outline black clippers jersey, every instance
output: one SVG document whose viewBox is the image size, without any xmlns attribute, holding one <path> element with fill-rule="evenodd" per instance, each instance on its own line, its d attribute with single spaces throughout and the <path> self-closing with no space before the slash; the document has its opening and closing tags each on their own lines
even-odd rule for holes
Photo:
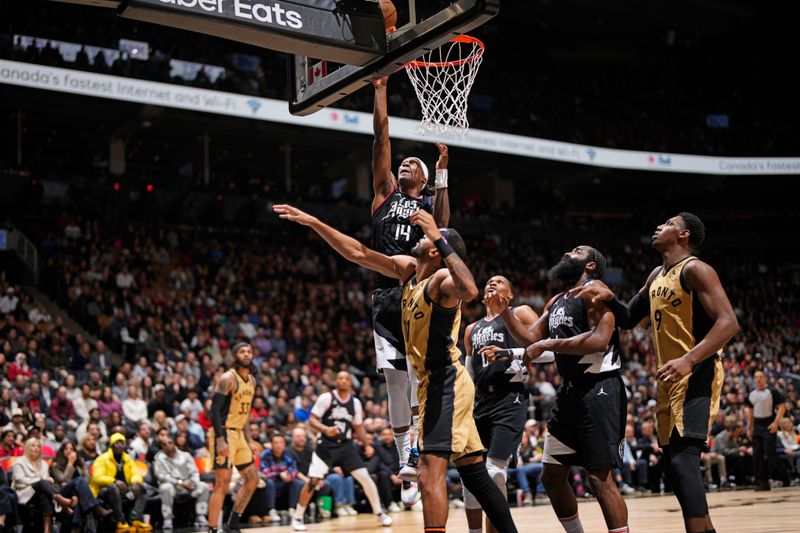
<svg viewBox="0 0 800 533">
<path fill-rule="evenodd" d="M 336 394 L 329 393 L 331 400 L 330 405 L 320 418 L 321 422 L 326 426 L 338 427 L 339 431 L 339 436 L 331 438 L 320 431 L 318 439 L 318 445 L 328 445 L 336 446 L 342 444 L 351 442 L 353 422 L 356 417 L 356 399 L 351 393 L 347 401 L 343 402 L 338 399 Z"/>
<path fill-rule="evenodd" d="M 528 378 L 527 369 L 518 361 L 496 361 L 490 365 L 484 356 L 479 353 L 483 347 L 493 345 L 506 349 L 521 347 L 511 335 L 502 319 L 499 315 L 490 320 L 485 317 L 476 322 L 472 330 L 470 338 L 472 349 L 471 368 L 476 386 L 476 408 L 508 393 L 521 393 L 525 391 L 524 384 Z"/>
<path fill-rule="evenodd" d="M 605 351 L 584 355 L 555 354 L 555 360 L 559 373 L 564 381 L 574 385 L 596 383 L 597 375 L 613 371 L 618 371 L 621 366 L 619 338 L 619 331 L 616 327 Z M 568 292 L 559 296 L 549 309 L 549 338 L 570 338 L 590 330 L 589 320 L 582 300 L 573 298 Z"/>
<path fill-rule="evenodd" d="M 412 214 L 420 208 L 432 213 L 432 207 L 427 203 L 425 198 L 416 198 L 401 192 L 396 186 L 373 213 L 373 249 L 388 256 L 403 255 L 409 255 L 413 247 L 417 244 L 425 233 L 418 227 L 411 225 L 410 220 Z M 378 275 L 378 287 L 390 287 L 399 285 L 397 280 Z"/>
</svg>

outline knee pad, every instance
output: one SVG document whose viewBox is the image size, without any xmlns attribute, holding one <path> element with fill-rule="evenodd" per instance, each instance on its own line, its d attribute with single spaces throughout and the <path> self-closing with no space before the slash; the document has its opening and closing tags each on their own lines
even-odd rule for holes
<svg viewBox="0 0 800 533">
<path fill-rule="evenodd" d="M 490 477 L 500 490 L 504 497 L 507 493 L 507 470 L 508 460 L 501 460 L 489 457 L 487 460 L 486 467 Z"/>
</svg>

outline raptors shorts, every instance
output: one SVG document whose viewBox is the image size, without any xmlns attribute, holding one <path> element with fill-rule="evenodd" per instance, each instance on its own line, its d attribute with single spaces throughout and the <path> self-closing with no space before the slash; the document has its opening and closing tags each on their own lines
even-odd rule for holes
<svg viewBox="0 0 800 533">
<path fill-rule="evenodd" d="M 620 376 L 615 372 L 604 378 L 600 377 L 596 382 L 585 385 L 570 386 L 566 383 L 559 388 L 548 424 L 548 432 L 545 438 L 543 463 L 571 466 L 581 466 L 589 470 L 598 470 L 604 468 L 613 468 L 621 465 L 627 400 L 625 389 Z"/>
<path fill-rule="evenodd" d="M 395 287 L 376 289 L 372 294 L 373 329 L 377 364 L 377 370 L 381 371 L 387 368 L 399 370 L 407 370 L 404 339 L 401 327 L 401 308 L 403 288 L 400 286 Z"/>
<path fill-rule="evenodd" d="M 667 446 L 674 428 L 680 436 L 707 441 L 710 427 L 719 409 L 720 399 L 724 378 L 724 372 L 721 360 L 717 355 L 703 361 L 694 367 L 691 374 L 679 382 L 673 383 L 658 382 L 657 393 L 657 431 L 660 443 Z"/>
<path fill-rule="evenodd" d="M 209 449 L 210 455 L 213 459 L 213 469 L 227 469 L 235 467 L 240 470 L 252 464 L 254 460 L 252 451 L 245 437 L 243 430 L 226 428 L 225 440 L 228 446 L 228 457 L 217 456 L 216 443 L 216 437 L 213 428 L 209 428 Z"/>
<path fill-rule="evenodd" d="M 473 416 L 474 396 L 474 385 L 466 370 L 460 363 L 426 372 L 420 377 L 418 390 L 419 404 L 419 425 L 420 431 L 418 442 L 420 453 L 430 453 L 440 455 L 448 455 L 452 461 L 471 454 L 479 453 L 484 450 Z"/>
</svg>

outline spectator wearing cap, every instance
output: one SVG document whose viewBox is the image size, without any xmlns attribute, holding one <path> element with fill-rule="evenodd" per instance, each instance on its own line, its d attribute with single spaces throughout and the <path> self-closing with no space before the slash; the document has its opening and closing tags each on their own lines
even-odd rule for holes
<svg viewBox="0 0 800 533">
<path fill-rule="evenodd" d="M 18 434 L 25 436 L 27 434 L 27 430 L 22 409 L 18 408 L 14 408 L 11 412 L 11 420 L 2 430 L 11 430 Z"/>
<path fill-rule="evenodd" d="M 0 458 L 5 457 L 15 457 L 23 455 L 23 448 L 17 443 L 16 434 L 13 430 L 5 429 L 0 436 Z"/>
<path fill-rule="evenodd" d="M 169 417 L 174 417 L 174 407 L 172 403 L 166 399 L 166 389 L 165 385 L 158 383 L 153 388 L 153 398 L 148 405 L 147 409 L 149 418 L 152 418 L 156 411 L 163 411 Z"/>
<path fill-rule="evenodd" d="M 117 524 L 117 532 L 121 533 L 129 531 L 129 527 L 123 512 L 122 499 L 124 495 L 132 494 L 134 503 L 130 516 L 133 528 L 142 533 L 152 531 L 152 527 L 142 521 L 143 513 L 146 503 L 146 494 L 143 488 L 143 479 L 136 469 L 134 460 L 125 451 L 127 445 L 125 436 L 120 433 L 113 433 L 110 438 L 110 448 L 95 459 L 93 464 L 90 485 L 93 495 L 108 503 L 114 511 Z"/>
<path fill-rule="evenodd" d="M 185 433 L 187 436 L 187 444 L 190 449 L 195 450 L 205 447 L 204 437 L 198 436 L 197 432 L 190 431 L 190 421 L 184 414 L 180 414 L 175 417 L 175 428 L 174 435 Z"/>
</svg>

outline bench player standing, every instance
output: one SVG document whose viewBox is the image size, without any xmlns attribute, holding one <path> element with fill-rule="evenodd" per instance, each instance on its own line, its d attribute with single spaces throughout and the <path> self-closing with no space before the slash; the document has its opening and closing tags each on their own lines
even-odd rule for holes
<svg viewBox="0 0 800 533">
<path fill-rule="evenodd" d="M 481 349 L 490 344 L 506 349 L 522 347 L 509 332 L 502 317 L 487 307 L 486 315 L 465 328 L 464 341 L 466 358 L 465 365 L 475 384 L 475 396 L 474 415 L 478 431 L 483 445 L 488 449 L 486 463 L 487 472 L 505 497 L 507 489 L 506 484 L 509 458 L 515 454 L 520 443 L 525 422 L 528 414 L 527 369 L 519 360 L 497 361 L 491 364 L 479 353 Z M 476 498 L 464 487 L 464 500 L 470 533 L 481 532 L 482 512 Z M 511 282 L 503 276 L 497 275 L 489 278 L 484 290 L 484 299 L 497 292 L 511 302 L 514 296 Z M 530 328 L 539 317 L 528 305 L 516 306 L 511 311 L 524 327 Z M 496 531 L 487 520 L 487 532 Z"/>
<path fill-rule="evenodd" d="M 632 328 L 649 315 L 652 327 L 654 345 L 659 366 L 656 375 L 658 381 L 657 434 L 664 451 L 675 494 L 681 505 L 686 533 L 715 533 L 709 513 L 700 466 L 700 456 L 705 449 L 710 427 L 717 414 L 724 381 L 724 371 L 721 359 L 723 346 L 739 331 L 738 319 L 714 268 L 692 255 L 705 239 L 705 227 L 700 218 L 691 213 L 682 212 L 658 226 L 651 239 L 653 247 L 661 253 L 663 264 L 652 271 L 645 284 L 627 305 L 616 299 L 612 291 L 601 284 L 583 286 L 576 295 L 596 301 L 602 301 L 612 309 L 620 328 Z"/>
<path fill-rule="evenodd" d="M 372 204 L 373 234 L 373 248 L 378 252 L 389 256 L 408 255 L 423 235 L 422 229 L 411 224 L 410 217 L 413 212 L 422 209 L 430 212 L 431 208 L 423 196 L 429 179 L 427 166 L 418 157 L 407 157 L 401 162 L 396 179 L 391 169 L 391 146 L 389 133 L 387 97 L 387 77 L 373 82 L 375 92 L 373 120 L 374 136 L 372 162 L 374 196 Z M 378 274 L 378 287 L 372 293 L 374 339 L 378 371 L 384 374 L 387 387 L 390 423 L 392 427 L 401 465 L 400 477 L 404 479 L 401 496 L 405 506 L 413 505 L 418 499 L 416 483 L 416 449 L 412 450 L 409 427 L 413 423 L 415 437 L 418 433 L 417 379 L 413 372 L 409 372 L 401 328 L 401 303 L 402 287 L 397 280 Z M 443 144 L 437 144 L 440 155 L 436 165 L 434 217 L 438 227 L 447 227 L 450 215 L 447 182 L 448 148 Z M 412 386 L 409 397 L 409 380 Z"/>
<path fill-rule="evenodd" d="M 563 381 L 548 421 L 548 433 L 545 438 L 542 481 L 559 520 L 567 533 L 583 533 L 575 494 L 569 484 L 568 477 L 571 466 L 581 466 L 587 470 L 590 486 L 600 505 L 609 533 L 628 533 L 628 509 L 617 488 L 612 469 L 621 466 L 627 398 L 619 370 L 621 366 L 619 338 L 613 313 L 603 304 L 593 303 L 587 298 L 577 298 L 567 292 L 556 295 L 548 302 L 541 317 L 531 329 L 525 328 L 508 309 L 506 298 L 496 293 L 487 298 L 487 304 L 496 313 L 500 314 L 514 337 L 519 341 L 529 345 L 525 351 L 524 362 L 534 361 L 547 351 L 554 352 L 557 369 Z M 589 283 L 601 285 L 606 263 L 604 256 L 590 246 L 579 246 L 566 254 L 550 271 L 550 277 L 561 281 L 570 288 L 580 287 Z M 505 356 L 509 351 L 490 346 L 481 351 L 492 362 L 499 351 Z M 519 357 L 519 349 L 513 354 Z"/>
</svg>

